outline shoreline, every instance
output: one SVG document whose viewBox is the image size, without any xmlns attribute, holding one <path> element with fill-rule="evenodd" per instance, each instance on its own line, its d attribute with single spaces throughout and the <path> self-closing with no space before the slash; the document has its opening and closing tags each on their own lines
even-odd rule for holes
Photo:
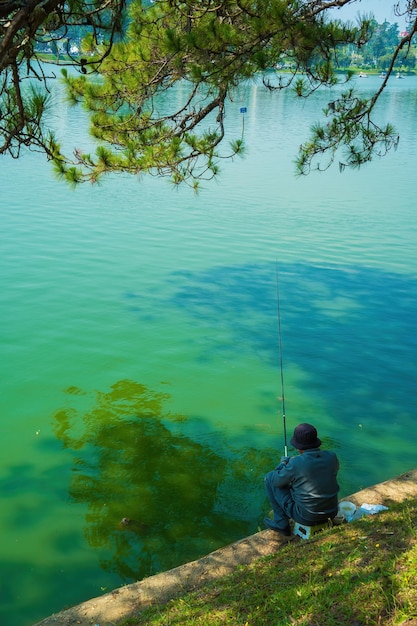
<svg viewBox="0 0 417 626">
<path fill-rule="evenodd" d="M 270 530 L 263 530 L 222 548 L 218 549 L 199 559 L 145 579 L 119 588 L 50 616 L 38 622 L 32 626 L 70 626 L 76 624 L 82 626 L 98 625 L 103 626 L 112 626 L 134 615 L 151 604 L 166 602 L 175 597 L 231 573 L 240 565 L 247 565 L 258 558 L 272 554 L 289 541 L 302 541 L 299 537 L 286 538 Z M 358 506 L 364 503 L 385 505 L 389 508 L 390 504 L 403 501 L 408 498 L 417 497 L 417 469 L 413 469 L 397 477 L 364 489 L 342 499 L 352 501 Z"/>
</svg>

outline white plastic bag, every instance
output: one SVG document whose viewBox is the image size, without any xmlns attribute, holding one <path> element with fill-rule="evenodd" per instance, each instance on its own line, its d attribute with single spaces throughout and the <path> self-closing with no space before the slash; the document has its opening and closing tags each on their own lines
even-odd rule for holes
<svg viewBox="0 0 417 626">
<path fill-rule="evenodd" d="M 356 511 L 350 519 L 347 519 L 347 521 L 354 521 L 366 515 L 373 515 L 380 512 L 388 509 L 388 507 L 379 504 L 373 505 L 367 503 L 363 503 Z"/>
</svg>

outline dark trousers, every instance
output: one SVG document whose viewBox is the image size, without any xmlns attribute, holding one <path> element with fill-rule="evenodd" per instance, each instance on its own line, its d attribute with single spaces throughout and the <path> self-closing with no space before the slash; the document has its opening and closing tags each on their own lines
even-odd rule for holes
<svg viewBox="0 0 417 626">
<path fill-rule="evenodd" d="M 273 479 L 275 472 L 271 471 L 265 477 L 265 489 L 274 514 L 274 521 L 277 527 L 278 528 L 283 529 L 287 527 L 289 523 L 289 519 L 294 519 L 295 515 L 297 518 L 296 511 L 295 512 L 296 506 L 292 497 L 292 493 L 290 487 L 277 487 L 273 485 Z"/>
</svg>

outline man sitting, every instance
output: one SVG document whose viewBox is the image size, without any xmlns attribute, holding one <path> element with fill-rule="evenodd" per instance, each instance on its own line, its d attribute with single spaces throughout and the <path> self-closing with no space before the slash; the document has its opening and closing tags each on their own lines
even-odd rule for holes
<svg viewBox="0 0 417 626">
<path fill-rule="evenodd" d="M 291 536 L 289 518 L 301 524 L 311 526 L 326 522 L 328 518 L 332 519 L 337 515 L 339 486 L 337 480 L 337 474 L 339 467 L 339 462 L 334 452 L 320 450 L 321 441 L 318 437 L 316 428 L 309 423 L 301 423 L 295 429 L 290 444 L 299 451 L 300 455 L 293 457 L 283 457 L 280 464 L 276 469 L 268 473 L 265 478 L 265 489 L 274 514 L 274 519 L 265 518 L 264 522 L 267 527 L 286 536 Z"/>
</svg>

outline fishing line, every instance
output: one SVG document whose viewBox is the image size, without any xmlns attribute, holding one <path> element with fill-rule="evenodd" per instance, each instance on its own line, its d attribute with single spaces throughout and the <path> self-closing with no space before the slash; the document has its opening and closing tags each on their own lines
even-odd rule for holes
<svg viewBox="0 0 417 626">
<path fill-rule="evenodd" d="M 281 322 L 280 299 L 279 287 L 278 268 L 278 264 L 276 261 L 276 283 L 277 305 L 278 336 L 278 340 L 280 360 L 280 368 L 281 388 L 282 410 L 283 423 L 284 435 L 284 455 L 288 457 L 287 438 L 286 420 L 285 403 L 284 373 L 283 370 L 283 356 L 282 343 Z"/>
</svg>

